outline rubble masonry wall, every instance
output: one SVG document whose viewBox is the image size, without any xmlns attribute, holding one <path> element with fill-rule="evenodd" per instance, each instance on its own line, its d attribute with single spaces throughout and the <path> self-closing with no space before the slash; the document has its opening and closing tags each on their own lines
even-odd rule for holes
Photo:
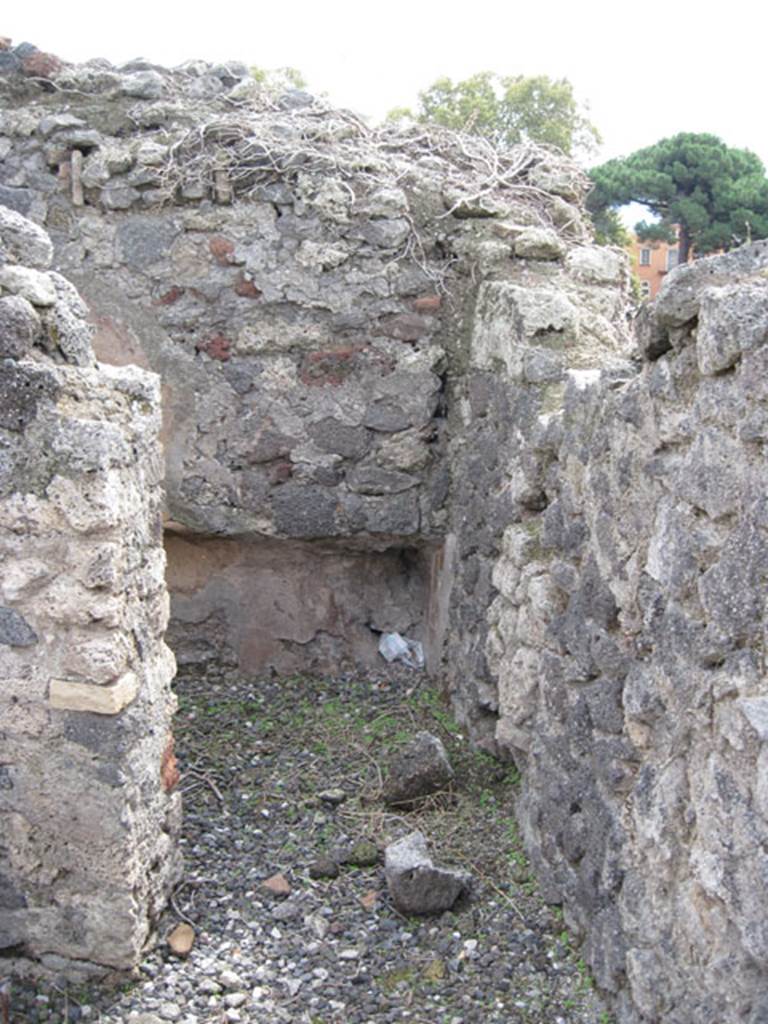
<svg viewBox="0 0 768 1024">
<path fill-rule="evenodd" d="M 766 615 L 766 360 L 768 356 L 768 244 L 763 242 L 677 270 L 638 327 L 639 373 L 572 375 L 558 422 L 550 422 L 543 445 L 550 460 L 546 507 L 535 517 L 507 527 L 492 579 L 497 590 L 488 655 L 499 684 L 498 742 L 511 751 L 526 775 L 520 816 L 537 875 L 586 940 L 585 952 L 601 987 L 616 994 L 620 1021 L 759 1021 L 764 1016 L 768 933 L 762 911 L 768 882 L 765 787 L 768 694 L 765 667 Z"/>
<path fill-rule="evenodd" d="M 583 214 L 584 178 L 556 155 L 524 148 L 500 160 L 486 145 L 443 133 L 376 131 L 299 93 L 266 97 L 241 66 L 193 64 L 171 72 L 138 62 L 120 69 L 95 62 L 29 76 L 19 64 L 0 77 L 0 200 L 43 224 L 54 240 L 56 265 L 78 285 L 88 304 L 100 359 L 149 367 L 162 376 L 173 646 L 188 667 L 221 672 L 325 667 L 374 659 L 376 630 L 395 628 L 427 640 L 429 671 L 443 681 L 476 743 L 523 768 L 520 813 L 528 849 L 547 898 L 562 904 L 600 986 L 612 997 L 621 1024 L 761 1021 L 765 1013 L 766 931 L 759 912 L 765 901 L 765 435 L 766 249 L 762 245 L 676 271 L 633 342 L 626 317 L 627 269 L 621 253 L 593 246 Z"/>
<path fill-rule="evenodd" d="M 48 268 L 53 248 L 42 229 L 0 205 L 0 680 L 0 808 L 3 824 L 0 846 L 0 946 L 4 959 L 32 961 L 46 971 L 79 974 L 132 967 L 150 937 L 152 924 L 178 874 L 179 803 L 171 732 L 173 656 L 161 639 L 169 616 L 162 543 L 162 455 L 159 445 L 159 386 L 155 377 L 135 368 L 96 367 L 85 308 L 71 284 Z"/>
</svg>

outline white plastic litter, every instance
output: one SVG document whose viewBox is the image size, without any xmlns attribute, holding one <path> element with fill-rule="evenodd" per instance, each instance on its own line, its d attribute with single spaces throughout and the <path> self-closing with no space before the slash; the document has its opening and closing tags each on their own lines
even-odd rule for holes
<svg viewBox="0 0 768 1024">
<path fill-rule="evenodd" d="M 398 660 L 408 667 L 415 669 L 423 669 L 425 662 L 422 642 L 404 637 L 398 633 L 385 633 L 381 635 L 378 650 L 388 663 Z"/>
</svg>

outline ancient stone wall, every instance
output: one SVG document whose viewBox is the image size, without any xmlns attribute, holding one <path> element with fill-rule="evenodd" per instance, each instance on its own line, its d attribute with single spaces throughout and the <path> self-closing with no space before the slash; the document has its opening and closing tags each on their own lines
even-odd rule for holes
<svg viewBox="0 0 768 1024">
<path fill-rule="evenodd" d="M 555 389 L 564 348 L 586 333 L 616 341 L 609 320 L 617 306 L 561 262 L 567 251 L 590 241 L 581 211 L 584 177 L 571 165 L 541 150 L 520 150 L 503 160 L 482 140 L 470 147 L 450 133 L 372 131 L 350 113 L 331 110 L 302 93 L 266 96 L 243 66 L 192 64 L 171 72 L 138 62 L 120 69 L 96 62 L 52 69 L 50 78 L 26 75 L 18 62 L 0 77 L 3 201 L 33 214 L 53 235 L 58 266 L 76 283 L 90 307 L 99 359 L 148 366 L 162 374 L 174 643 L 187 666 L 236 665 L 243 671 L 330 667 L 343 661 L 376 663 L 378 631 L 395 629 L 428 641 L 431 665 L 438 668 L 448 610 L 431 597 L 446 535 L 476 532 L 474 520 L 450 526 L 451 487 L 463 485 L 464 468 L 450 474 L 446 417 L 462 400 L 477 286 L 482 279 L 513 276 L 519 288 L 561 303 L 546 324 L 533 323 L 527 298 L 525 330 L 537 337 L 525 374 Z M 590 315 L 575 310 L 583 292 L 592 303 Z M 477 616 L 451 628 L 474 633 Z M 496 553 L 493 529 L 484 543 L 489 559 Z M 483 369 L 493 378 L 489 348 Z"/>
<path fill-rule="evenodd" d="M 637 332 L 643 361 L 639 373 L 571 373 L 563 415 L 548 423 L 540 447 L 550 459 L 542 511 L 508 527 L 492 579 L 499 594 L 493 606 L 489 657 L 499 677 L 498 740 L 524 768 L 522 821 L 537 874 L 586 940 L 586 954 L 600 985 L 616 995 L 620 1021 L 720 1022 L 764 1020 L 768 935 L 763 909 L 768 893 L 765 786 L 768 689 L 765 675 L 768 469 L 765 456 L 768 353 L 768 242 L 703 261 L 674 273 Z"/>
<path fill-rule="evenodd" d="M 243 67 L 194 64 L 170 72 L 139 62 L 117 70 L 103 61 L 75 67 L 13 54 L 0 62 L 0 202 L 26 212 L 52 233 L 56 261 L 87 298 L 101 360 L 150 367 L 162 375 L 168 494 L 166 530 L 174 613 L 170 636 L 184 666 L 216 674 L 371 663 L 379 630 L 397 629 L 426 640 L 429 671 L 444 682 L 475 741 L 523 768 L 520 812 L 528 848 L 547 897 L 562 904 L 601 988 L 612 995 L 621 1024 L 763 1021 L 767 938 L 760 911 L 765 900 L 765 441 L 766 248 L 762 245 L 674 272 L 632 350 L 626 314 L 627 271 L 621 253 L 593 246 L 582 215 L 584 180 L 577 170 L 550 153 L 526 148 L 505 154 L 447 133 L 372 131 L 349 113 L 330 110 L 301 93 L 265 97 Z M 117 762 L 141 773 L 163 755 L 166 723 L 150 739 L 112 739 Z M 39 635 L 36 621 L 10 595 L 9 636 Z M 68 393 L 56 365 L 41 410 Z M 140 695 L 117 721 L 143 714 Z M 22 284 L 12 275 L 0 284 L 16 295 Z M 65 352 L 70 334 L 57 326 L 56 341 Z M 117 402 L 115 430 L 129 429 Z M 39 500 L 56 500 L 46 481 Z"/>
<path fill-rule="evenodd" d="M 567 379 L 602 367 L 627 372 L 628 338 L 625 317 L 627 270 L 623 253 L 589 246 L 548 247 L 544 244 L 526 249 L 526 258 L 513 260 L 480 283 L 470 317 L 464 370 L 454 383 L 448 460 L 452 476 L 449 542 L 453 583 L 443 665 L 458 713 L 470 724 L 475 741 L 496 753 L 508 748 L 504 731 L 508 726 L 500 667 L 508 652 L 496 640 L 507 628 L 505 605 L 496 596 L 500 590 L 497 563 L 508 526 L 515 522 L 525 534 L 548 507 L 555 472 L 550 449 L 563 407 Z"/>
<path fill-rule="evenodd" d="M 71 284 L 48 269 L 53 249 L 43 230 L 0 205 L 0 734 L 0 957 L 30 959 L 46 970 L 73 975 L 134 966 L 179 869 L 176 840 L 180 823 L 170 720 L 174 705 L 169 690 L 175 660 L 162 639 L 168 616 L 161 518 L 163 464 L 159 443 L 159 387 L 155 376 L 134 368 L 96 368 L 84 306 Z"/>
</svg>

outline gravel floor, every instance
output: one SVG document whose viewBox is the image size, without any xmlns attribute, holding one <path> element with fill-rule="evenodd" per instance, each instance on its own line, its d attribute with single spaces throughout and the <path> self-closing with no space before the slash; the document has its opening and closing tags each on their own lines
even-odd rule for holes
<svg viewBox="0 0 768 1024">
<path fill-rule="evenodd" d="M 610 1024 L 577 953 L 572 951 L 557 908 L 544 906 L 529 875 L 514 821 L 515 771 L 471 750 L 437 695 L 418 673 L 393 673 L 375 678 L 345 677 L 319 681 L 295 678 L 233 684 L 180 679 L 176 734 L 185 804 L 185 875 L 160 931 L 164 936 L 183 919 L 195 926 L 195 945 L 187 959 L 175 958 L 164 941 L 143 961 L 137 979 L 110 989 L 68 991 L 64 985 L 14 989 L 11 1023 L 91 1020 L 111 1024 L 294 1022 L 301 1024 L 357 1024 L 405 1021 L 415 1024 L 545 1024 Z M 434 860 L 473 872 L 475 889 L 464 905 L 435 918 L 403 918 L 389 903 L 383 875 L 383 846 L 417 827 L 430 838 Z M 456 785 L 415 812 L 387 813 L 380 800 L 381 783 L 391 754 L 424 727 L 442 738 L 456 771 Z M 278 896 L 270 888 L 291 890 Z"/>
</svg>

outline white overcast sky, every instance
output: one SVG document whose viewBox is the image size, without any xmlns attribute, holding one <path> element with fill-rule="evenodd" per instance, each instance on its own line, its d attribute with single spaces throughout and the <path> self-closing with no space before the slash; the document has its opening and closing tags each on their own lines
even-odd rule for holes
<svg viewBox="0 0 768 1024">
<path fill-rule="evenodd" d="M 443 74 L 459 79 L 479 70 L 569 78 L 579 99 L 587 103 L 605 142 L 598 159 L 624 155 L 680 131 L 709 132 L 720 136 L 729 145 L 754 150 L 768 166 L 768 114 L 765 110 L 768 12 L 758 0 L 730 0 L 726 3 L 625 0 L 505 0 L 498 4 L 482 0 L 382 0 L 376 3 L 347 0 L 251 0 L 247 3 L 143 0 L 85 2 L 81 0 L 6 0 L 0 19 L 0 34 L 31 42 L 72 62 L 102 56 L 116 63 L 140 56 L 169 66 L 197 56 L 209 60 L 238 59 L 264 67 L 291 65 L 302 70 L 312 91 L 327 93 L 331 101 L 378 118 L 393 106 L 414 104 L 417 92 Z"/>
</svg>

